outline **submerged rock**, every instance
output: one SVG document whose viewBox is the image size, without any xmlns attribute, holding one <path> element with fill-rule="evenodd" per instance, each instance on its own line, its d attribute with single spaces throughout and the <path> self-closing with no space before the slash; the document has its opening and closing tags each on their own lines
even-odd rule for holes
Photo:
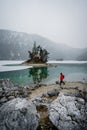
<svg viewBox="0 0 87 130">
<path fill-rule="evenodd" d="M 83 130 L 81 129 L 87 130 L 87 102 L 85 102 L 85 100 L 81 98 L 76 97 L 74 96 L 75 97 L 70 96 L 66 96 L 62 94 L 60 94 L 58 98 L 51 103 L 49 110 L 49 117 L 52 122 L 58 129 L 59 130 Z"/>
<path fill-rule="evenodd" d="M 37 113 L 35 105 L 29 100 L 22 98 L 24 99 L 19 98 L 15 98 L 17 99 L 14 99 L 8 102 L 1 106 L 0 111 L 0 130 L 36 130 L 38 126 L 39 119 L 39 115 Z"/>
</svg>

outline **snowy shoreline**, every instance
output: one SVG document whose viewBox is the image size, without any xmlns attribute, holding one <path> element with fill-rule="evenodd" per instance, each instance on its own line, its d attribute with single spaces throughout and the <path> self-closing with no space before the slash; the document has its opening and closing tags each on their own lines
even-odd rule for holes
<svg viewBox="0 0 87 130">
<path fill-rule="evenodd" d="M 0 72 L 12 71 L 25 69 L 30 68 L 34 65 L 22 65 L 20 64 L 24 62 L 25 61 L 20 61 L 6 60 L 0 60 Z M 51 64 L 55 64 L 59 63 L 60 64 L 83 64 L 87 63 L 87 61 L 75 61 L 71 60 L 59 61 L 51 60 L 46 63 Z M 8 66 L 8 65 L 12 65 L 13 66 Z M 13 65 L 14 63 L 14 67 Z M 7 66 L 6 67 L 6 65 L 7 65 Z"/>
<path fill-rule="evenodd" d="M 23 61 L 0 61 L 0 72 L 6 72 L 6 71 L 16 71 L 16 70 L 22 70 L 23 69 L 31 68 L 32 66 L 20 65 Z M 8 66 L 8 65 L 13 65 L 14 64 L 14 66 Z M 7 65 L 7 66 L 6 66 Z"/>
</svg>

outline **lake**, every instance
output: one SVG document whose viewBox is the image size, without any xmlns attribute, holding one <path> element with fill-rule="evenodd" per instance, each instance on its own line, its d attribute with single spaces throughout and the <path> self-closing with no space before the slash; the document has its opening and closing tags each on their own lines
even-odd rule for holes
<svg viewBox="0 0 87 130">
<path fill-rule="evenodd" d="M 4 79 L 8 78 L 16 84 L 22 85 L 22 86 L 26 85 L 33 86 L 31 85 L 39 83 L 44 84 L 50 84 L 54 83 L 59 80 L 59 76 L 61 72 L 64 73 L 65 77 L 65 81 L 73 81 L 71 82 L 76 81 L 87 82 L 87 61 L 51 61 L 47 62 L 50 63 L 54 66 L 52 67 L 35 67 L 24 65 L 26 66 L 22 65 L 19 64 L 23 62 L 24 61 L 0 61 L 0 79 Z"/>
</svg>

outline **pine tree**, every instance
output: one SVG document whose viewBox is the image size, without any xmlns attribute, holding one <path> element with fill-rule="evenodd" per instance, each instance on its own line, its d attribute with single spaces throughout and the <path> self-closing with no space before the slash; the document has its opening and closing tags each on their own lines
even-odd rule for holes
<svg viewBox="0 0 87 130">
<path fill-rule="evenodd" d="M 32 53 L 31 51 L 28 51 L 30 60 L 31 61 L 36 63 L 36 62 L 40 63 L 38 62 L 45 63 L 46 63 L 48 59 L 48 54 L 49 54 L 47 50 L 45 49 L 41 49 L 43 48 L 39 45 L 40 46 L 36 46 L 36 42 L 35 41 L 32 49 Z"/>
</svg>

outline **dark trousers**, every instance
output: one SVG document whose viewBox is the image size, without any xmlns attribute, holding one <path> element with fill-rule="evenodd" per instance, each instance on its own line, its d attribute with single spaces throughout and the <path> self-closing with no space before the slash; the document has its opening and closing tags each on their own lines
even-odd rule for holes
<svg viewBox="0 0 87 130">
<path fill-rule="evenodd" d="M 65 85 L 65 82 L 62 80 L 60 80 L 60 87 L 62 83 Z"/>
</svg>

